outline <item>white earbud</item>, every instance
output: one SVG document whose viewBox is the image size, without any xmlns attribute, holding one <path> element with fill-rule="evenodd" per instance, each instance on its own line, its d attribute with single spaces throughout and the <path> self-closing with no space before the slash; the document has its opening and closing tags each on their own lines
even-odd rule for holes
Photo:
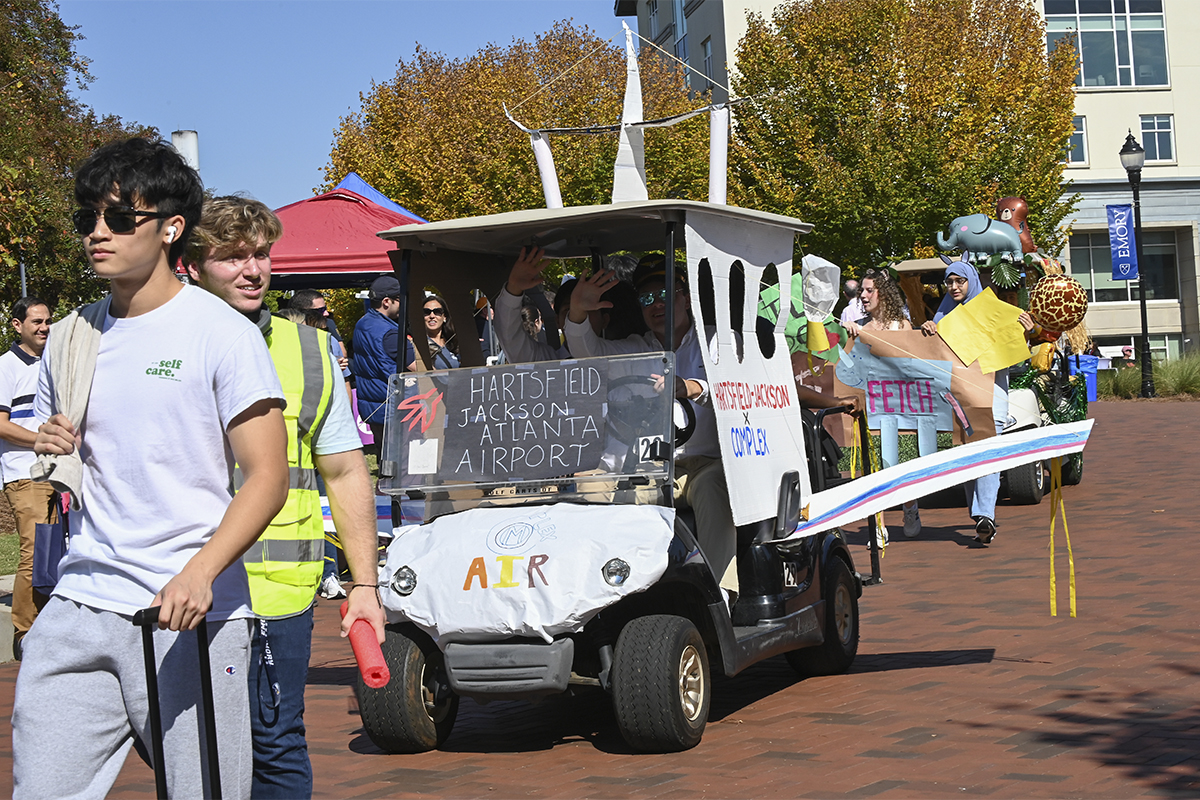
<svg viewBox="0 0 1200 800">
<path fill-rule="evenodd" d="M 167 227 L 168 238 L 167 239 L 168 243 L 173 242 L 177 231 L 177 226 L 171 225 Z"/>
</svg>

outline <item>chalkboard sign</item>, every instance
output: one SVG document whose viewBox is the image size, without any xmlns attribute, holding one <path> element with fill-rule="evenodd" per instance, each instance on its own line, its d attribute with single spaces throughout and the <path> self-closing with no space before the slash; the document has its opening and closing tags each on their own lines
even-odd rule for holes
<svg viewBox="0 0 1200 800">
<path fill-rule="evenodd" d="M 445 411 L 440 453 L 431 452 L 439 447 L 436 439 L 416 440 L 410 433 L 408 467 L 410 474 L 434 474 L 442 481 L 502 481 L 535 480 L 563 476 L 597 468 L 606 446 L 605 417 L 608 388 L 608 368 L 602 360 L 582 362 L 552 362 L 512 365 L 474 370 L 465 369 L 446 371 L 441 401 Z"/>
</svg>

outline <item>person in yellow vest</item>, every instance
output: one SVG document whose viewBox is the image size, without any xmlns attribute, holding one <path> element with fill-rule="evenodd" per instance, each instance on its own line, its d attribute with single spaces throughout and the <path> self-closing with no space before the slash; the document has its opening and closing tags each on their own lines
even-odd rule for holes
<svg viewBox="0 0 1200 800">
<path fill-rule="evenodd" d="M 310 654 L 314 600 L 323 573 L 324 533 L 317 474 L 324 480 L 334 521 L 355 583 L 349 589 L 349 611 L 342 623 L 343 637 L 357 618 L 368 620 L 383 643 L 385 618 L 377 590 L 377 544 L 375 500 L 358 433 L 325 331 L 272 316 L 262 303 L 270 284 L 270 248 L 283 235 L 280 220 L 257 200 L 233 196 L 205 200 L 200 223 L 183 258 L 190 278 L 257 324 L 265 339 L 286 398 L 285 420 L 288 432 L 289 493 L 285 506 L 243 558 L 249 582 L 253 612 L 258 620 L 252 646 L 249 680 L 254 759 L 252 798 L 300 798 L 312 795 L 312 772 L 305 739 L 303 696 Z"/>
</svg>

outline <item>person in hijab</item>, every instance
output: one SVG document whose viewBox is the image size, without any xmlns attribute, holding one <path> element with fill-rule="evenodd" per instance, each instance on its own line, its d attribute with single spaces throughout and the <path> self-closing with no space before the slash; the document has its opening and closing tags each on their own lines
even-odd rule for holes
<svg viewBox="0 0 1200 800">
<path fill-rule="evenodd" d="M 921 328 L 926 335 L 935 335 L 939 321 L 960 305 L 969 302 L 982 293 L 983 289 L 979 273 L 975 267 L 965 260 L 951 261 L 943 257 L 947 264 L 944 279 L 946 293 L 933 319 L 924 323 Z M 985 545 L 989 545 L 996 533 L 995 509 L 1000 483 L 1000 473 L 994 473 L 964 484 L 967 502 L 976 530 L 975 541 Z M 1008 414 L 1008 369 L 996 370 L 993 401 L 993 416 L 997 433 L 1001 433 Z M 1034 323 L 1026 311 L 1018 318 L 1028 334 L 1034 327 Z"/>
</svg>

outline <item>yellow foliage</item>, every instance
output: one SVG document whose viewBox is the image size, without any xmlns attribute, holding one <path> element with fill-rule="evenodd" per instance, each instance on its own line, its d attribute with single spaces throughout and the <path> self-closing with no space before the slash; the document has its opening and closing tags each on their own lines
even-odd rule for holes
<svg viewBox="0 0 1200 800">
<path fill-rule="evenodd" d="M 1073 125 L 1075 52 L 1063 46 L 1047 57 L 1043 24 L 1031 0 L 806 0 L 779 5 L 771 20 L 753 15 L 739 48 L 735 94 L 762 98 L 739 108 L 732 162 L 737 174 L 730 191 L 740 204 L 794 215 L 817 225 L 805 247 L 839 263 L 877 264 L 914 255 L 913 242 L 927 242 L 955 216 L 981 211 L 993 216 L 998 198 L 1018 194 L 1028 199 L 1034 241 L 1054 253 L 1064 244 L 1056 227 L 1075 200 L 1061 201 L 1065 147 Z"/>
<path fill-rule="evenodd" d="M 529 127 L 577 127 L 615 124 L 620 118 L 625 82 L 624 49 L 566 21 L 528 42 L 517 38 L 507 47 L 490 44 L 469 58 L 455 59 L 419 48 L 410 61 L 400 61 L 395 77 L 360 96 L 361 109 L 341 120 L 325 175 L 328 189 L 352 169 L 381 191 L 427 219 L 438 220 L 545 206 L 529 138 L 504 118 L 503 105 L 516 110 L 513 116 Z M 650 129 L 646 135 L 646 159 L 650 196 L 704 199 L 707 193 L 707 124 L 704 115 L 668 129 Z M 610 200 L 617 133 L 590 135 L 556 135 L 550 139 L 565 205 L 604 204 Z M 694 108 L 704 102 L 689 96 L 679 71 L 656 55 L 644 54 L 640 65 L 646 118 L 666 116 Z M 536 91 L 583 58 L 566 77 L 534 97 Z"/>
</svg>

